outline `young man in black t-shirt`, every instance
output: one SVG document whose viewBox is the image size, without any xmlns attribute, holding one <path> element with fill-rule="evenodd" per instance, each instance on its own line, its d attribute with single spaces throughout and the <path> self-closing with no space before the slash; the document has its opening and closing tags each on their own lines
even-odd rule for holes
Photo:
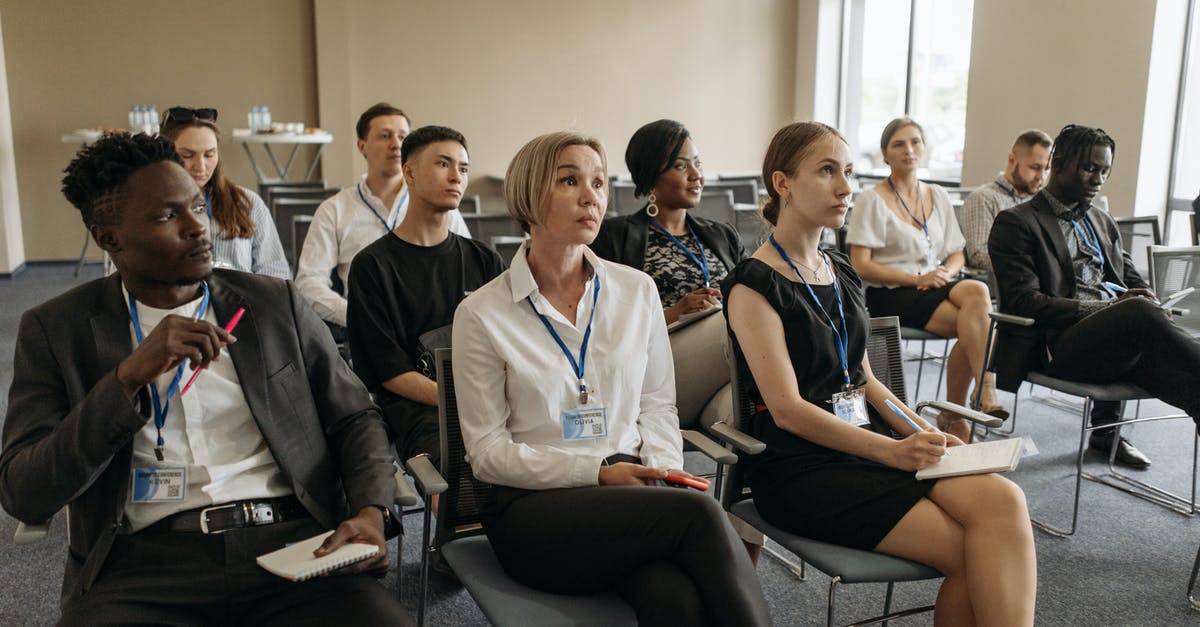
<svg viewBox="0 0 1200 627">
<path fill-rule="evenodd" d="M 449 232 L 447 215 L 459 205 L 467 184 L 469 168 L 465 137 L 447 127 L 425 126 L 406 136 L 401 149 L 402 170 L 410 192 L 409 209 L 399 226 L 362 250 L 353 260 L 349 274 L 348 333 L 354 368 L 383 410 L 401 460 L 426 452 L 438 463 L 437 383 L 419 368 L 421 334 L 451 324 L 456 307 L 464 297 L 493 279 L 505 269 L 500 256 L 487 244 Z"/>
</svg>

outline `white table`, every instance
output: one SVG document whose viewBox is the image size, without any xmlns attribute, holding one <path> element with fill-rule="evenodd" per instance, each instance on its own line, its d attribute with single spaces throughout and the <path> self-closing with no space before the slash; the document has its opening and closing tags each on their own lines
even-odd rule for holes
<svg viewBox="0 0 1200 627">
<path fill-rule="evenodd" d="M 316 167 L 320 160 L 324 146 L 333 141 L 333 136 L 328 132 L 312 133 L 252 133 L 247 129 L 235 129 L 232 134 L 233 141 L 242 145 L 260 183 L 286 180 L 301 145 L 316 145 L 317 149 L 303 180 L 312 180 Z M 268 178 L 260 168 L 251 149 L 252 144 L 262 145 L 278 178 Z M 285 164 L 281 165 L 271 146 L 278 145 L 291 145 L 292 149 Z"/>
</svg>

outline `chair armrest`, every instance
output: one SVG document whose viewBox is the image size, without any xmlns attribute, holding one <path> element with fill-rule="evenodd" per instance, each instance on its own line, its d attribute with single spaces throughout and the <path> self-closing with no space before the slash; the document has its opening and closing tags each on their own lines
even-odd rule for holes
<svg viewBox="0 0 1200 627">
<path fill-rule="evenodd" d="M 740 451 L 748 454 L 755 455 L 760 453 L 767 447 L 764 443 L 742 432 L 722 421 L 714 423 L 709 427 L 710 431 Z"/>
<path fill-rule="evenodd" d="M 718 464 L 727 465 L 737 464 L 738 459 L 737 455 L 731 451 L 722 447 L 716 442 L 697 431 L 693 430 L 680 430 L 684 440 L 706 456 L 713 460 Z"/>
<path fill-rule="evenodd" d="M 39 542 L 45 538 L 48 532 L 49 526 L 49 521 L 39 525 L 28 525 L 19 521 L 13 537 L 14 544 L 18 546 L 31 544 Z"/>
<path fill-rule="evenodd" d="M 394 475 L 396 486 L 394 501 L 397 505 L 403 507 L 415 505 L 418 503 L 419 499 L 414 489 L 409 483 L 403 470 L 398 467 Z"/>
<path fill-rule="evenodd" d="M 978 280 L 985 282 L 989 281 L 991 277 L 991 273 L 985 269 L 969 267 L 964 266 L 961 271 L 962 276 L 966 278 Z"/>
<path fill-rule="evenodd" d="M 433 466 L 427 454 L 420 454 L 409 459 L 405 464 L 409 474 L 414 480 L 419 491 L 424 495 L 428 496 L 444 493 L 448 488 L 447 482 Z"/>
<path fill-rule="evenodd" d="M 991 319 L 999 323 L 1004 323 L 1027 327 L 1031 326 L 1036 322 L 1033 318 L 1029 318 L 1015 315 L 996 312 L 990 312 L 989 315 Z"/>
<path fill-rule="evenodd" d="M 918 402 L 913 410 L 919 414 L 926 408 L 931 408 L 959 415 L 969 421 L 977 423 L 989 428 L 996 428 L 1003 425 L 1003 420 L 999 418 L 973 410 L 964 406 L 945 401 L 931 400 Z"/>
</svg>

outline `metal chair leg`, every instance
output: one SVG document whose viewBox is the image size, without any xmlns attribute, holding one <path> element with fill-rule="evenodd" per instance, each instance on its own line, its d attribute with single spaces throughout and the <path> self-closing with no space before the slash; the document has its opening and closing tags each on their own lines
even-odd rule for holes
<svg viewBox="0 0 1200 627">
<path fill-rule="evenodd" d="M 1031 522 L 1034 526 L 1051 535 L 1058 537 L 1065 537 L 1073 535 L 1076 530 L 1080 496 L 1081 483 L 1084 475 L 1083 470 L 1083 461 L 1088 437 L 1090 432 L 1089 423 L 1093 400 L 1087 396 L 1084 400 L 1084 409 L 1082 413 L 1079 446 L 1076 458 L 1075 484 L 1072 517 L 1069 529 L 1064 529 L 1031 517 Z"/>
<path fill-rule="evenodd" d="M 890 608 L 893 597 L 894 586 L 894 582 L 888 582 L 886 590 L 884 608 L 883 614 L 886 616 L 891 614 Z M 882 627 L 887 627 L 889 621 L 885 620 L 881 622 Z"/>
<path fill-rule="evenodd" d="M 938 380 L 933 397 L 936 398 L 941 398 L 939 396 L 948 363 L 947 360 L 950 347 L 950 339 L 943 339 L 943 351 L 941 359 L 941 365 L 938 371 Z"/>
<path fill-rule="evenodd" d="M 831 579 L 828 595 L 827 616 L 827 627 L 833 627 L 834 623 L 836 596 L 837 587 L 840 582 L 840 576 Z"/>
<path fill-rule="evenodd" d="M 1200 571 L 1200 549 L 1197 554 L 1188 584 L 1187 595 L 1189 603 L 1193 609 L 1200 611 L 1200 600 L 1195 596 L 1195 591 L 1198 574 Z"/>
<path fill-rule="evenodd" d="M 432 508 L 427 505 L 424 509 L 423 518 L 422 545 L 420 575 L 420 590 L 419 595 L 417 623 L 419 627 L 425 627 L 425 616 L 428 600 L 428 593 L 430 558 L 431 553 L 435 548 L 431 540 L 432 514 Z M 432 497 L 426 496 L 427 500 Z"/>
</svg>

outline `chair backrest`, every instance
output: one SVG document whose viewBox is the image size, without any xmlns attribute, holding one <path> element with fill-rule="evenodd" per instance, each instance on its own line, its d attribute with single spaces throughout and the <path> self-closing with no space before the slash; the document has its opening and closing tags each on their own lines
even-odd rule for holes
<svg viewBox="0 0 1200 627">
<path fill-rule="evenodd" d="M 259 195 L 270 208 L 271 200 L 276 191 L 286 192 L 287 191 L 297 191 L 308 190 L 312 191 L 325 189 L 325 185 L 324 181 L 273 181 L 260 183 L 258 187 Z"/>
<path fill-rule="evenodd" d="M 726 365 L 727 332 L 725 318 L 721 310 L 709 315 L 681 324 L 676 322 L 670 330 L 669 337 L 674 362 L 676 393 L 676 403 L 681 429 L 694 429 L 700 421 L 701 414 L 713 399 L 730 381 L 729 369 Z M 727 416 L 727 408 L 720 408 Z"/>
<path fill-rule="evenodd" d="M 708 192 L 716 192 L 728 190 L 732 193 L 735 203 L 752 204 L 757 204 L 759 200 L 759 195 L 757 179 L 724 179 L 716 181 L 706 181 L 703 187 L 703 191 Z"/>
<path fill-rule="evenodd" d="M 1150 246 L 1150 282 L 1157 296 L 1163 298 L 1189 287 L 1196 287 L 1197 291 L 1184 298 L 1175 307 L 1190 310 L 1187 316 L 1175 316 L 1176 322 L 1194 336 L 1200 335 L 1200 246 L 1183 247 Z"/>
<path fill-rule="evenodd" d="M 504 236 L 524 237 L 525 233 L 518 222 L 509 213 L 493 213 L 487 214 L 463 213 L 462 216 L 470 232 L 472 238 L 480 241 L 490 243 L 495 237 Z"/>
<path fill-rule="evenodd" d="M 294 240 L 292 236 L 295 232 L 293 228 L 294 218 L 301 215 L 312 216 L 323 200 L 318 198 L 285 198 L 275 197 L 272 203 L 272 207 L 274 214 L 276 230 L 280 237 L 286 259 L 294 265 L 302 249 L 303 239 Z"/>
<path fill-rule="evenodd" d="M 610 217 L 613 215 L 625 215 L 633 213 L 640 209 L 645 200 L 636 198 L 634 194 L 636 187 L 632 182 L 622 181 L 615 181 L 610 184 L 609 195 L 609 207 Z"/>
<path fill-rule="evenodd" d="M 693 214 L 711 220 L 723 222 L 735 227 L 736 221 L 733 192 L 727 189 L 709 192 L 706 188 L 702 193 L 699 205 L 689 211 Z"/>
<path fill-rule="evenodd" d="M 1143 276 L 1147 276 L 1150 270 L 1150 263 L 1147 251 L 1149 246 L 1156 246 L 1161 244 L 1161 237 L 1157 218 L 1152 216 L 1143 217 L 1115 218 L 1124 250 L 1130 255 L 1135 267 Z"/>
<path fill-rule="evenodd" d="M 487 500 L 491 485 L 475 479 L 467 461 L 460 427 L 452 365 L 452 351 L 449 347 L 435 350 L 435 356 L 438 386 L 438 398 L 440 446 L 440 473 L 447 482 L 449 488 L 441 495 L 436 520 L 435 544 L 439 546 L 455 538 L 483 533 L 477 526 L 480 522 L 480 513 Z M 468 530 L 462 527 L 475 527 Z"/>
<path fill-rule="evenodd" d="M 510 266 L 514 257 L 522 244 L 526 239 L 525 237 L 509 236 L 496 236 L 491 239 L 491 244 L 503 260 L 506 266 Z"/>
<path fill-rule="evenodd" d="M 481 203 L 480 196 L 476 194 L 477 195 L 466 196 L 461 198 L 458 210 L 463 214 L 477 214 L 481 213 Z"/>
</svg>

